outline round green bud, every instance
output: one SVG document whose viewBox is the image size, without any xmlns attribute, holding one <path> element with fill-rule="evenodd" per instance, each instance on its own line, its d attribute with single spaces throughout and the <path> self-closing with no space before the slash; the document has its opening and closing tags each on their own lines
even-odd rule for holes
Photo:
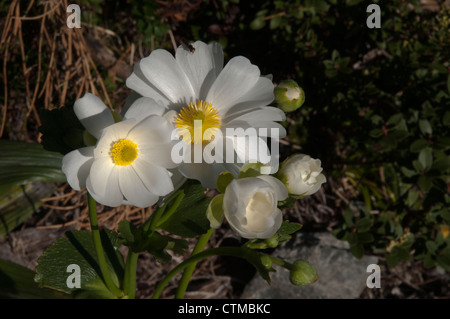
<svg viewBox="0 0 450 319">
<path fill-rule="evenodd" d="M 267 246 L 270 248 L 274 248 L 278 246 L 279 242 L 279 238 L 278 234 L 275 234 L 269 238 L 266 239 Z"/>
<path fill-rule="evenodd" d="M 274 92 L 275 100 L 279 108 L 286 112 L 291 112 L 296 110 L 302 106 L 305 101 L 305 94 L 302 88 L 293 80 L 283 80 L 276 88 L 275 86 Z"/>
<path fill-rule="evenodd" d="M 318 278 L 315 268 L 308 262 L 303 260 L 300 260 L 295 262 L 290 270 L 290 274 L 289 278 L 292 284 L 299 286 L 310 284 L 315 282 Z"/>
<path fill-rule="evenodd" d="M 264 254 L 262 256 L 261 254 L 260 260 L 261 258 L 261 263 L 263 264 L 266 269 L 270 270 L 272 267 L 272 260 L 269 255 Z"/>
</svg>

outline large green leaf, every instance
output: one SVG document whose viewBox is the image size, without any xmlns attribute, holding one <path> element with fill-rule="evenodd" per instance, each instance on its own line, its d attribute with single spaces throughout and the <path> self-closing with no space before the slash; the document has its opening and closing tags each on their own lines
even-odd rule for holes
<svg viewBox="0 0 450 319">
<path fill-rule="evenodd" d="M 65 182 L 66 178 L 61 170 L 62 154 L 47 151 L 39 144 L 0 140 L 0 182 L 1 188 L 11 185 L 21 185 L 26 183 L 39 181 L 52 182 Z"/>
<path fill-rule="evenodd" d="M 19 226 L 24 220 L 35 212 L 43 204 L 38 200 L 51 194 L 54 190 L 54 184 L 50 183 L 28 183 L 28 184 L 20 186 L 3 187 L 0 193 L 0 238 Z"/>
<path fill-rule="evenodd" d="M 185 192 L 186 196 L 185 196 L 176 210 L 166 221 L 159 226 L 159 228 L 169 231 L 170 233 L 184 237 L 194 237 L 198 235 L 206 233 L 210 227 L 210 223 L 206 215 L 206 211 L 211 200 L 211 198 L 206 197 L 204 194 L 204 189 L 200 184 L 197 183 L 186 186 Z"/>
<path fill-rule="evenodd" d="M 28 299 L 32 299 L 36 298 L 40 299 L 55 298 L 67 298 L 67 295 L 57 291 L 45 288 L 39 288 L 37 283 L 33 279 L 35 272 L 23 266 L 4 260 L 0 260 L 0 298 Z"/>
<path fill-rule="evenodd" d="M 72 231 L 66 233 L 66 236 L 57 240 L 54 244 L 44 251 L 43 255 L 38 261 L 38 265 L 36 272 L 35 281 L 38 282 L 40 287 L 48 287 L 68 294 L 73 293 L 75 297 L 106 298 L 114 298 L 102 280 L 91 232 L 87 231 Z M 119 241 L 117 233 L 110 231 L 102 231 L 101 236 L 109 270 L 112 276 L 113 281 L 119 286 L 120 282 L 119 278 L 123 278 L 123 257 L 118 253 Z M 79 266 L 80 272 L 80 288 L 68 288 L 67 281 L 71 273 L 67 267 L 71 265 L 75 265 Z"/>
</svg>

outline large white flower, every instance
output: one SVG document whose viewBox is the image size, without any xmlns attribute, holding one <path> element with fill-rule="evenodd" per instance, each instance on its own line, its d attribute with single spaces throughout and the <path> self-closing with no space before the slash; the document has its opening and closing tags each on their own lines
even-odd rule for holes
<svg viewBox="0 0 450 319">
<path fill-rule="evenodd" d="M 284 185 L 277 179 L 271 176 L 262 175 L 257 177 L 252 177 L 237 179 L 233 180 L 226 188 L 223 201 L 223 205 L 224 215 L 233 230 L 234 230 L 242 237 L 251 239 L 256 238 L 266 239 L 274 235 L 281 225 L 283 220 L 281 211 L 278 207 L 278 202 L 287 198 L 288 193 Z"/>
<path fill-rule="evenodd" d="M 85 187 L 96 201 L 102 204 L 114 207 L 124 204 L 129 204 L 141 207 L 148 207 L 157 202 L 160 196 L 164 196 L 174 190 L 170 174 L 167 169 L 176 167 L 171 158 L 171 152 L 174 142 L 170 138 L 173 127 L 162 115 L 165 109 L 153 100 L 145 97 L 136 100 L 126 113 L 122 121 L 115 123 L 111 113 L 99 98 L 89 93 L 75 102 L 74 111 L 87 131 L 98 139 L 96 145 L 77 149 L 65 155 L 63 159 L 62 168 L 72 188 L 79 190 Z"/>
<path fill-rule="evenodd" d="M 188 178 L 200 180 L 204 187 L 215 187 L 218 174 L 223 171 L 229 171 L 237 175 L 242 162 L 257 161 L 268 163 L 261 156 L 267 157 L 269 153 L 265 137 L 272 136 L 272 128 L 277 130 L 279 138 L 285 137 L 286 131 L 277 121 L 285 120 L 285 113 L 278 108 L 268 106 L 274 99 L 272 82 L 270 77 L 261 76 L 259 68 L 242 55 L 233 58 L 223 67 L 224 58 L 221 46 L 217 43 L 208 44 L 198 41 L 192 44 L 194 51 L 182 46 L 178 47 L 174 56 L 167 51 L 161 49 L 155 50 L 148 56 L 135 65 L 134 71 L 126 81 L 127 86 L 142 96 L 148 97 L 160 102 L 166 107 L 165 117 L 174 124 L 188 147 L 184 154 L 185 159 L 179 167 L 180 172 Z M 200 145 L 202 149 L 224 146 L 222 161 L 215 151 L 213 164 L 203 158 L 202 163 L 187 162 L 193 158 L 194 145 Z M 257 131 L 257 143 L 249 143 L 249 136 L 227 136 L 227 128 L 257 129 L 265 127 L 267 132 Z M 201 120 L 200 136 L 194 134 L 196 120 Z M 231 150 L 234 154 L 226 154 L 226 145 L 231 145 Z M 230 158 L 236 158 L 230 164 Z"/>
</svg>

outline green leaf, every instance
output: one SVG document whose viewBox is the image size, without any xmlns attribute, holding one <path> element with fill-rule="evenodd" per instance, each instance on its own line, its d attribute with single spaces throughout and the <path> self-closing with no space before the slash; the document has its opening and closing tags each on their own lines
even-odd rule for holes
<svg viewBox="0 0 450 319">
<path fill-rule="evenodd" d="M 432 134 L 432 129 L 431 125 L 428 120 L 427 120 L 421 119 L 423 120 L 419 120 L 419 127 L 421 131 L 424 135 Z"/>
<path fill-rule="evenodd" d="M 177 254 L 183 254 L 188 245 L 187 240 L 177 239 L 163 235 L 155 231 L 146 232 L 141 228 L 136 227 L 127 220 L 124 220 L 119 223 L 119 229 L 120 237 L 123 241 L 123 244 L 129 247 L 133 252 L 138 253 L 146 251 L 153 255 L 157 259 L 161 261 L 168 261 L 171 259 L 171 255 L 165 250 L 171 250 Z"/>
<path fill-rule="evenodd" d="M 435 254 L 438 248 L 438 247 L 435 242 L 434 242 L 430 240 L 429 240 L 427 241 L 426 242 L 426 246 L 429 253 L 434 254 Z"/>
<path fill-rule="evenodd" d="M 87 231 L 71 231 L 66 233 L 65 237 L 59 239 L 46 249 L 38 261 L 38 265 L 36 269 L 35 281 L 42 287 L 48 287 L 68 294 L 73 293 L 75 297 L 87 296 L 99 298 L 113 298 L 115 297 L 108 289 L 102 280 L 96 252 L 93 241 L 91 232 Z M 119 245 L 119 239 L 115 232 L 105 230 L 101 232 L 101 237 L 109 272 L 110 271 L 114 283 L 119 286 L 119 278 L 123 278 L 123 259 L 118 251 Z M 72 274 L 68 270 L 68 265 L 76 265 L 80 267 L 81 276 L 80 279 L 81 288 L 69 288 L 67 284 L 68 277 Z"/>
<path fill-rule="evenodd" d="M 287 221 L 283 221 L 283 222 L 278 231 L 277 232 L 281 235 L 290 235 L 298 231 L 302 228 L 302 225 L 300 224 Z"/>
<path fill-rule="evenodd" d="M 408 195 L 406 200 L 405 203 L 407 205 L 410 207 L 412 207 L 416 202 L 418 198 L 419 194 L 418 192 L 412 189 L 411 188 L 408 192 Z"/>
<path fill-rule="evenodd" d="M 373 219 L 368 217 L 366 217 L 359 219 L 356 223 L 356 225 L 355 225 L 359 233 L 360 232 L 365 232 L 369 230 L 372 227 L 373 223 Z"/>
<path fill-rule="evenodd" d="M 27 299 L 43 299 L 66 298 L 69 296 L 58 291 L 46 288 L 39 288 L 37 283 L 34 280 L 35 272 L 23 266 L 4 260 L 0 260 L 0 298 Z"/>
<path fill-rule="evenodd" d="M 223 194 L 219 194 L 212 199 L 208 207 L 207 212 L 207 217 L 210 222 L 210 227 L 216 229 L 220 228 L 222 224 L 224 218 L 223 203 L 223 199 L 224 195 Z"/>
<path fill-rule="evenodd" d="M 425 175 L 421 175 L 418 180 L 418 184 L 422 191 L 426 193 L 430 190 L 432 186 L 433 178 L 429 176 Z"/>
<path fill-rule="evenodd" d="M 234 179 L 234 175 L 229 172 L 222 172 L 219 176 L 217 181 L 217 185 L 216 186 L 218 191 L 222 193 L 225 193 L 226 188 Z"/>
<path fill-rule="evenodd" d="M 357 234 L 358 239 L 358 243 L 359 242 L 363 244 L 366 243 L 370 243 L 374 241 L 374 236 L 370 233 L 366 232 L 362 232 Z"/>
<path fill-rule="evenodd" d="M 65 182 L 66 178 L 61 169 L 63 155 L 56 153 L 47 151 L 43 149 L 42 145 L 38 144 L 18 142 L 14 142 L 5 140 L 0 140 L 0 172 L 0 186 L 15 185 L 20 185 L 32 182 L 42 181 L 43 182 Z"/>
<path fill-rule="evenodd" d="M 427 170 L 431 168 L 433 161 L 432 151 L 431 148 L 428 147 L 421 150 L 418 157 L 418 160 L 421 164 L 424 169 Z"/>
<path fill-rule="evenodd" d="M 417 139 L 419 140 L 415 140 L 412 144 L 411 142 L 410 149 L 410 151 L 414 153 L 419 153 L 422 149 L 426 148 L 429 144 L 428 141 L 427 141 L 423 139 Z"/>
<path fill-rule="evenodd" d="M 405 176 L 409 178 L 415 176 L 417 173 L 416 172 L 405 167 L 401 167 L 401 171 Z"/>
<path fill-rule="evenodd" d="M 364 253 L 364 248 L 362 244 L 355 244 L 350 247 L 350 251 L 357 259 L 361 259 L 363 257 Z"/>
<path fill-rule="evenodd" d="M 212 198 L 205 197 L 204 192 L 204 188 L 198 183 L 187 184 L 185 191 L 186 196 L 185 196 L 176 210 L 168 219 L 159 226 L 159 228 L 170 232 L 170 233 L 184 237 L 192 238 L 198 235 L 206 233 L 210 227 L 210 222 L 206 215 L 206 211 Z"/>
</svg>

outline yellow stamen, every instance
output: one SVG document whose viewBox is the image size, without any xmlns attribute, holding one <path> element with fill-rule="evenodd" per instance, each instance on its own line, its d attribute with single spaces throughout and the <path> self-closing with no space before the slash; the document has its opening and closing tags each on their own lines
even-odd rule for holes
<svg viewBox="0 0 450 319">
<path fill-rule="evenodd" d="M 136 144 L 131 141 L 126 139 L 123 139 L 114 143 L 112 146 L 110 154 L 115 164 L 122 166 L 127 166 L 131 164 L 135 161 L 138 156 L 138 148 L 137 144 Z"/>
<path fill-rule="evenodd" d="M 175 125 L 183 139 L 186 143 L 193 144 L 191 143 L 200 144 L 206 144 L 213 140 L 220 127 L 221 120 L 218 111 L 211 104 L 198 99 L 195 103 L 191 102 L 188 106 L 181 109 L 175 122 Z"/>
</svg>

